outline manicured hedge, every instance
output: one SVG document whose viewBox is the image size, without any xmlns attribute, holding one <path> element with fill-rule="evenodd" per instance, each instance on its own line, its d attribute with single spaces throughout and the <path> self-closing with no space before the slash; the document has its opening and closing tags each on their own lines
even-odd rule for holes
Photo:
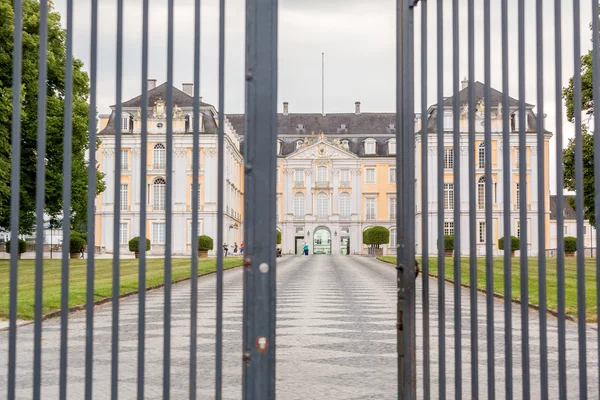
<svg viewBox="0 0 600 400">
<path fill-rule="evenodd" d="M 511 236 L 511 250 L 512 252 L 516 251 L 520 249 L 520 241 L 519 237 Z M 500 250 L 504 250 L 504 237 L 501 237 L 498 241 L 498 245 Z"/>
<path fill-rule="evenodd" d="M 139 247 L 140 237 L 134 237 L 128 242 L 129 250 L 129 251 L 134 252 L 139 252 Z M 146 238 L 146 251 L 150 251 L 151 245 L 150 239 Z"/>
<path fill-rule="evenodd" d="M 18 252 L 20 254 L 25 253 L 26 251 L 27 244 L 25 240 L 19 239 Z M 5 243 L 5 251 L 6 253 L 10 253 L 11 244 L 10 240 Z"/>
<path fill-rule="evenodd" d="M 201 251 L 206 251 L 213 250 L 213 239 L 207 235 L 203 235 L 198 237 L 198 250 Z"/>
<path fill-rule="evenodd" d="M 573 237 L 569 236 L 564 238 L 564 251 L 567 252 L 572 253 L 576 251 L 577 251 L 577 242 L 575 237 Z"/>
</svg>

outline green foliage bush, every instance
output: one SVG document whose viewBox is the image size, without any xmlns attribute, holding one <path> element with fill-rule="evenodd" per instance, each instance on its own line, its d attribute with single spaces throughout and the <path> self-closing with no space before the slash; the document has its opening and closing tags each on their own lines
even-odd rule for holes
<svg viewBox="0 0 600 400">
<path fill-rule="evenodd" d="M 386 228 L 382 226 L 375 226 L 368 230 L 368 235 L 369 244 L 371 244 L 378 248 L 380 245 L 389 243 L 390 231 Z"/>
<path fill-rule="evenodd" d="M 18 252 L 20 254 L 24 253 L 26 252 L 27 244 L 25 240 L 19 239 Z M 5 251 L 6 253 L 10 253 L 11 241 L 10 243 L 10 240 L 5 243 Z"/>
<path fill-rule="evenodd" d="M 139 252 L 139 247 L 140 237 L 134 237 L 128 242 L 129 250 L 130 251 L 135 253 Z M 151 245 L 150 239 L 146 238 L 146 251 L 150 251 Z"/>
<path fill-rule="evenodd" d="M 198 237 L 198 250 L 201 251 L 208 251 L 213 249 L 213 239 L 210 237 L 206 235 L 202 235 Z"/>
<path fill-rule="evenodd" d="M 520 241 L 519 237 L 511 236 L 511 250 L 512 252 L 516 251 L 520 249 Z M 500 250 L 504 250 L 504 237 L 501 237 L 498 241 L 498 245 Z"/>
<path fill-rule="evenodd" d="M 449 251 L 453 251 L 454 249 L 454 236 L 445 235 L 444 238 L 444 250 Z"/>
<path fill-rule="evenodd" d="M 372 228 L 369 228 L 363 231 L 363 244 L 366 245 L 371 245 L 374 243 L 371 243 L 369 233 Z"/>
<path fill-rule="evenodd" d="M 276 239 L 276 244 L 281 244 L 282 242 L 282 234 L 281 232 L 277 230 L 276 233 L 277 234 Z"/>
<path fill-rule="evenodd" d="M 564 237 L 564 251 L 570 253 L 577 251 L 577 242 L 575 237 L 568 236 L 570 237 Z"/>
<path fill-rule="evenodd" d="M 86 245 L 86 241 L 76 232 L 72 232 L 71 234 L 70 241 L 70 253 L 79 253 L 84 246 Z"/>
</svg>

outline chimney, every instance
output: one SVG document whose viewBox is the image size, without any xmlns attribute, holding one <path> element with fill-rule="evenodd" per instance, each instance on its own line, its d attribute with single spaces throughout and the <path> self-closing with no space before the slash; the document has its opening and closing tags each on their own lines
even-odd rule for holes
<svg viewBox="0 0 600 400">
<path fill-rule="evenodd" d="M 468 84 L 468 81 L 466 77 L 461 81 L 462 86 L 461 89 L 461 90 L 467 88 Z"/>
<path fill-rule="evenodd" d="M 150 90 L 154 89 L 156 86 L 156 79 L 148 79 L 148 85 L 147 89 Z"/>
<path fill-rule="evenodd" d="M 355 102 L 355 113 L 356 115 L 360 115 L 361 114 L 360 105 L 361 105 L 360 101 L 356 101 L 358 102 Z"/>
<path fill-rule="evenodd" d="M 193 83 L 183 83 L 182 86 L 182 91 L 189 96 L 193 97 L 193 87 L 194 87 Z"/>
<path fill-rule="evenodd" d="M 283 102 L 283 115 L 288 115 L 289 109 L 289 103 L 287 102 Z"/>
</svg>

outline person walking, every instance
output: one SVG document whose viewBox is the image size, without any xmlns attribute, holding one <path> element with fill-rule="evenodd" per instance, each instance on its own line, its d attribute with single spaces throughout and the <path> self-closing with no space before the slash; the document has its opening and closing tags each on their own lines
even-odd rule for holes
<svg viewBox="0 0 600 400">
<path fill-rule="evenodd" d="M 80 252 L 81 253 L 80 256 L 81 259 L 84 259 L 85 247 L 86 246 L 82 246 Z"/>
<path fill-rule="evenodd" d="M 237 242 L 234 242 L 234 247 L 233 252 L 234 256 L 237 256 L 238 252 L 238 247 Z"/>
<path fill-rule="evenodd" d="M 225 242 L 223 245 L 224 256 L 226 257 L 228 254 L 228 246 Z"/>
<path fill-rule="evenodd" d="M 307 256 L 308 256 L 309 247 L 308 244 L 305 243 L 304 246 L 304 255 Z"/>
<path fill-rule="evenodd" d="M 244 250 L 244 244 L 245 243 L 241 242 L 240 247 L 240 256 L 243 256 Z"/>
</svg>

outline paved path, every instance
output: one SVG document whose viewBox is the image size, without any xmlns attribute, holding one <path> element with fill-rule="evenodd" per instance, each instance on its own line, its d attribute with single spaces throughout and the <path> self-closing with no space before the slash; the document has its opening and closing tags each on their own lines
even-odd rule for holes
<svg viewBox="0 0 600 400">
<path fill-rule="evenodd" d="M 335 256 L 312 256 L 308 257 L 286 257 L 278 263 L 277 395 L 279 399 L 396 399 L 395 269 L 391 266 L 368 258 Z M 223 386 L 225 399 L 241 399 L 242 271 L 238 268 L 224 273 L 224 369 Z M 171 395 L 173 399 L 187 399 L 189 355 L 189 283 L 182 283 L 173 287 Z M 199 324 L 198 347 L 199 371 L 199 398 L 214 398 L 214 370 L 215 275 L 199 279 Z M 135 399 L 137 362 L 137 297 L 130 297 L 121 301 L 119 386 L 120 398 Z M 162 398 L 162 289 L 147 294 L 146 398 Z M 110 392 L 110 355 L 111 305 L 107 304 L 96 308 L 94 343 L 94 398 L 106 399 Z M 73 313 L 69 319 L 69 398 L 82 399 L 84 379 L 85 313 Z M 59 319 L 44 322 L 43 345 L 43 399 L 57 398 L 60 330 Z M 19 398 L 31 398 L 33 327 L 28 325 L 18 330 L 18 362 L 17 381 Z M 497 399 L 504 399 L 504 303 L 496 300 L 494 312 Z M 454 357 L 453 286 L 446 284 L 447 349 L 446 358 L 448 399 L 454 397 Z M 463 315 L 462 349 L 463 365 L 463 398 L 470 398 L 470 345 L 469 292 L 461 288 Z M 437 398 L 438 366 L 437 281 L 431 278 L 431 338 L 432 398 Z M 485 297 L 478 296 L 479 344 L 479 372 L 480 398 L 486 398 Z M 539 398 L 539 361 L 537 313 L 530 312 L 532 398 Z M 577 398 L 577 345 L 575 324 L 568 322 L 569 398 Z M 513 309 L 514 378 L 515 398 L 521 398 L 520 342 L 520 310 L 516 305 Z M 588 343 L 590 398 L 597 398 L 597 332 L 588 329 Z M 551 398 L 557 398 L 557 379 L 556 320 L 549 318 L 549 345 Z M 6 396 L 7 333 L 0 334 L 0 399 Z M 417 345 L 422 350 L 421 309 L 420 288 L 417 307 L 418 331 Z M 422 354 L 419 350 L 419 392 L 422 387 Z"/>
</svg>

